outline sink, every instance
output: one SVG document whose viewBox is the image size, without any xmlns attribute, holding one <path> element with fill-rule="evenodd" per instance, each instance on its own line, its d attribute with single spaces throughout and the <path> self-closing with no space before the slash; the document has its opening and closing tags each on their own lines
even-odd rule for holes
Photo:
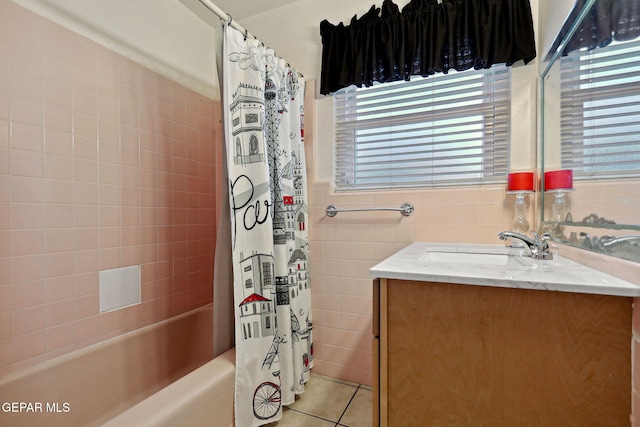
<svg viewBox="0 0 640 427">
<path fill-rule="evenodd" d="M 379 278 L 439 283 L 443 283 L 557 291 L 607 295 L 630 296 L 640 296 L 640 286 L 588 267 L 584 265 L 559 256 L 551 260 L 538 260 L 531 257 L 526 247 L 519 248 L 500 245 L 445 243 L 415 242 L 374 266 L 369 270 L 372 277 Z"/>
<path fill-rule="evenodd" d="M 510 255 L 506 254 L 496 253 L 461 252 L 459 252 L 434 250 L 432 251 L 428 251 L 421 257 L 421 261 L 431 263 L 467 264 L 480 265 L 484 265 L 505 266 L 509 264 Z"/>
</svg>

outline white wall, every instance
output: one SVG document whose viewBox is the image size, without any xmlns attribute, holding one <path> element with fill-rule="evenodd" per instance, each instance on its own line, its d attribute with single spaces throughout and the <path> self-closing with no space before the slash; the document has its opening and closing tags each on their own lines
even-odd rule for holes
<svg viewBox="0 0 640 427">
<path fill-rule="evenodd" d="M 547 55 L 548 51 L 558 32 L 572 8 L 576 0 L 538 0 L 539 16 L 538 54 L 541 59 Z"/>
<path fill-rule="evenodd" d="M 323 1 L 311 0 L 301 0 L 290 5 L 244 19 L 240 23 L 262 41 L 304 74 L 306 78 L 319 80 L 321 72 L 321 60 L 322 48 L 319 25 L 324 18 L 335 25 L 341 21 L 348 24 L 353 14 L 359 16 L 368 11 L 372 4 L 371 0 L 327 0 Z M 513 171 L 530 170 L 536 166 L 537 104 L 537 83 L 538 71 L 537 60 L 528 65 L 513 67 L 511 100 L 512 106 L 511 167 Z M 317 180 L 331 180 L 333 157 L 333 128 L 332 97 L 320 95 L 316 89 L 317 133 L 316 138 Z M 538 14 L 536 0 L 531 0 L 532 12 L 535 24 Z M 409 0 L 399 0 L 395 2 L 401 9 Z M 381 7 L 382 1 L 374 3 Z"/>
<path fill-rule="evenodd" d="M 544 59 L 547 55 L 549 48 L 554 41 L 558 32 L 564 23 L 574 4 L 574 0 L 538 0 L 540 14 L 539 37 L 539 56 Z M 545 169 L 551 170 L 561 168 L 560 121 L 547 120 L 544 125 L 544 139 L 547 143 L 544 148 L 544 161 Z M 540 98 L 539 103 L 544 99 L 545 117 L 560 117 L 560 75 L 559 64 L 549 71 L 545 81 L 544 96 Z M 540 60 L 540 74 L 548 67 L 548 63 Z M 557 141 L 551 145 L 548 141 Z"/>
<path fill-rule="evenodd" d="M 213 99 L 219 99 L 219 88 L 215 64 L 216 37 L 214 28 L 202 21 L 178 0 L 11 0 L 22 6 L 50 19 L 159 73 Z"/>
</svg>

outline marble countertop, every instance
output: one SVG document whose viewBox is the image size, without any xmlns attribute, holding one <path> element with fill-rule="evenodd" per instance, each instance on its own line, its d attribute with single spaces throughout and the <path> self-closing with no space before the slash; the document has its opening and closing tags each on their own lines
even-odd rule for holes
<svg viewBox="0 0 640 427">
<path fill-rule="evenodd" d="M 526 255 L 524 249 L 516 249 L 498 245 L 452 244 L 417 242 L 403 249 L 370 269 L 370 276 L 379 278 L 424 281 L 459 284 L 557 291 L 632 297 L 640 296 L 640 287 L 629 282 L 560 256 L 555 255 L 553 260 L 536 260 Z"/>
</svg>

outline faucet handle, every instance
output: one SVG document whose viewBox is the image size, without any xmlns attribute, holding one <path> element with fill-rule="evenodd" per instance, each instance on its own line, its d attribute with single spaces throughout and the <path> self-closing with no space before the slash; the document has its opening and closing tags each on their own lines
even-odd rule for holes
<svg viewBox="0 0 640 427">
<path fill-rule="evenodd" d="M 531 230 L 530 232 L 533 236 L 536 241 L 541 242 L 545 241 L 551 238 L 551 236 L 549 232 L 546 232 L 541 235 L 538 234 L 535 230 Z"/>
<path fill-rule="evenodd" d="M 538 252 L 535 256 L 539 259 L 546 259 L 550 260 L 553 259 L 553 254 L 550 252 L 548 243 L 547 242 L 551 237 L 550 232 L 546 232 L 539 236 L 535 234 L 538 245 Z"/>
</svg>

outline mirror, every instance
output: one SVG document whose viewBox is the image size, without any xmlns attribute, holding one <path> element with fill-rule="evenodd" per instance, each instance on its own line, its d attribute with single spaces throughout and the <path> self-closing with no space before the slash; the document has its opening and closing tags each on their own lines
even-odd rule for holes
<svg viewBox="0 0 640 427">
<path fill-rule="evenodd" d="M 632 0 L 578 0 L 574 6 L 541 67 L 540 82 L 540 126 L 539 133 L 540 201 L 540 232 L 549 232 L 555 242 L 634 261 L 640 261 L 640 17 L 629 16 Z M 634 23 L 631 28 L 611 28 L 623 21 Z M 626 13 L 623 20 L 615 17 Z"/>
</svg>

